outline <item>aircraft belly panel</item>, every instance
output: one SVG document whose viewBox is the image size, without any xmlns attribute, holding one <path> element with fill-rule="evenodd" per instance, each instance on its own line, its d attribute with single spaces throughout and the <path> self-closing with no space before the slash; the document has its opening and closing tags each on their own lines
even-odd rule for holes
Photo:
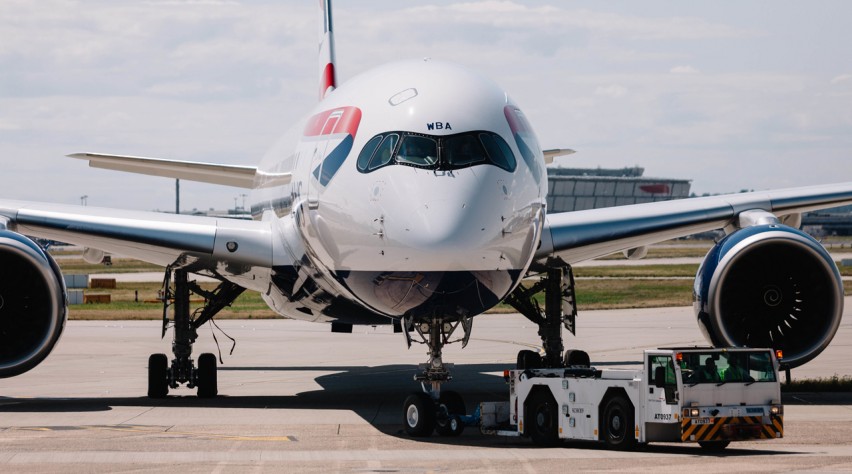
<svg viewBox="0 0 852 474">
<path fill-rule="evenodd" d="M 438 315 L 452 317 L 477 315 L 495 306 L 514 286 L 521 274 L 521 270 L 511 270 L 499 271 L 460 271 L 384 272 L 362 271 L 339 272 L 337 278 L 363 304 L 384 314 L 397 317 L 409 314 L 414 317 Z"/>
</svg>

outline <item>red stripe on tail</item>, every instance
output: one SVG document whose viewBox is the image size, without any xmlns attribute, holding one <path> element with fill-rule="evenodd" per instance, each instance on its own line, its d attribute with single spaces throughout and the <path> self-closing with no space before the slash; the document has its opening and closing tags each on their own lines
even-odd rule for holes
<svg viewBox="0 0 852 474">
<path fill-rule="evenodd" d="M 335 80 L 334 64 L 328 63 L 325 67 L 322 74 L 320 84 L 320 97 L 324 98 L 329 91 L 337 87 Z"/>
</svg>

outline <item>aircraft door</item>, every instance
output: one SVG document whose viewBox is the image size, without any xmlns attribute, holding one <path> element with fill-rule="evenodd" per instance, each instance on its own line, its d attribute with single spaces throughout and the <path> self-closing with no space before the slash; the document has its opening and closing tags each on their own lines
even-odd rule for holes
<svg viewBox="0 0 852 474">
<path fill-rule="evenodd" d="M 678 421 L 677 415 L 679 405 L 678 400 L 677 381 L 675 369 L 671 355 L 649 354 L 646 363 L 648 380 L 646 397 L 647 407 L 645 421 L 655 423 L 672 423 Z"/>
</svg>

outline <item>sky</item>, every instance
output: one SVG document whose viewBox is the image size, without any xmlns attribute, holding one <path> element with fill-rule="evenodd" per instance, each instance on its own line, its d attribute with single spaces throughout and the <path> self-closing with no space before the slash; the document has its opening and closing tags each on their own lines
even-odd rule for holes
<svg viewBox="0 0 852 474">
<path fill-rule="evenodd" d="M 338 0 L 333 7 L 339 81 L 390 61 L 428 57 L 461 63 L 497 81 L 523 109 L 544 148 L 573 148 L 579 153 L 556 159 L 565 167 L 644 167 L 646 176 L 692 180 L 692 191 L 699 194 L 852 181 L 852 1 L 725 1 L 703 2 L 649 1 L 420 1 Z M 64 155 L 86 151 L 254 166 L 284 133 L 317 102 L 317 1 L 135 1 L 1 0 L 0 11 L 0 198 L 79 204 L 83 195 L 88 205 L 146 210 L 174 210 L 174 180 L 88 168 L 85 162 Z M 243 203 L 242 189 L 181 181 L 182 209 L 232 208 Z"/>
</svg>

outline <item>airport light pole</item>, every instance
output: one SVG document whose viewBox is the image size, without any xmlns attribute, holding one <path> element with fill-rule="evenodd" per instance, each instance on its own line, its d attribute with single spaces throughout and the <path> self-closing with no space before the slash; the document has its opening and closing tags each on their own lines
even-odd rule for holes
<svg viewBox="0 0 852 474">
<path fill-rule="evenodd" d="M 180 214 L 180 183 L 179 185 L 180 180 L 176 178 L 176 203 L 175 214 L 178 215 Z"/>
</svg>

